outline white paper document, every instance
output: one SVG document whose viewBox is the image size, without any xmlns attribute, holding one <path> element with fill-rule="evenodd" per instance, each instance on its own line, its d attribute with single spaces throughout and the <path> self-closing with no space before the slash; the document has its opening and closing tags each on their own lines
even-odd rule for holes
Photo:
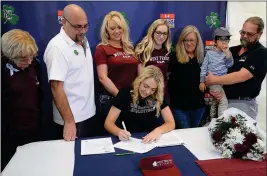
<svg viewBox="0 0 267 176">
<path fill-rule="evenodd" d="M 146 144 L 142 143 L 142 140 L 140 139 L 135 138 L 131 137 L 128 141 L 121 141 L 115 144 L 114 147 L 119 148 L 125 150 L 131 151 L 137 153 L 145 153 L 151 150 L 156 147 L 155 143 L 150 144 Z"/>
<path fill-rule="evenodd" d="M 81 155 L 85 155 L 100 154 L 111 153 L 115 152 L 115 150 L 111 139 L 110 137 L 108 138 L 93 139 L 83 140 L 81 142 Z"/>
<path fill-rule="evenodd" d="M 179 145 L 183 144 L 182 140 L 174 133 L 172 132 L 162 134 L 159 141 L 151 143 L 152 144 L 144 144 L 141 139 L 139 139 L 131 137 L 130 140 L 126 141 L 121 141 L 115 144 L 114 147 L 119 148 L 125 150 L 132 151 L 138 153 L 145 153 L 155 148 L 156 147 L 163 147 Z"/>
<path fill-rule="evenodd" d="M 161 135 L 160 140 L 156 142 L 157 147 L 164 147 L 171 146 L 182 145 L 183 143 L 182 139 L 180 139 L 180 137 L 173 132 L 172 131 Z"/>
</svg>

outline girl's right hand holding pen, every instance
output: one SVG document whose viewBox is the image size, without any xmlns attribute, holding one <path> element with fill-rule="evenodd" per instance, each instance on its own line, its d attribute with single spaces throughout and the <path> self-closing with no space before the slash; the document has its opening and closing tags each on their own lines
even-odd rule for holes
<svg viewBox="0 0 267 176">
<path fill-rule="evenodd" d="M 128 140 L 130 139 L 131 133 L 125 130 L 123 130 L 121 129 L 118 134 L 119 139 L 123 141 Z"/>
</svg>

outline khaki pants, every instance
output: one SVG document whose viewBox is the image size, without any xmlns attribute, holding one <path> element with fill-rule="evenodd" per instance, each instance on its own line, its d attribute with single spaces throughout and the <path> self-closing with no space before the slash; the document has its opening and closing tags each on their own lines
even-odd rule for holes
<svg viewBox="0 0 267 176">
<path fill-rule="evenodd" d="M 223 94 L 221 99 L 222 100 L 218 101 L 214 98 L 212 101 L 211 107 L 210 110 L 210 117 L 212 118 L 216 118 L 222 115 L 224 111 L 228 108 L 228 101 L 224 91 L 222 87 L 223 86 L 217 85 L 212 85 L 214 86 L 209 86 L 209 89 L 217 92 L 221 92 Z M 217 107 L 218 105 L 218 109 Z M 216 115 L 217 113 L 217 117 Z"/>
</svg>

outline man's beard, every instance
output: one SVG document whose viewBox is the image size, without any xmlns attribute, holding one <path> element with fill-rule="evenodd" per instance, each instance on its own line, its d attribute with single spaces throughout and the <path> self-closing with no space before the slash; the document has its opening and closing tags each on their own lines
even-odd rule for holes
<svg viewBox="0 0 267 176">
<path fill-rule="evenodd" d="M 242 38 L 240 39 L 241 45 L 242 47 L 247 48 L 249 45 L 254 44 L 259 40 L 251 41 L 253 42 L 250 41 L 246 38 Z"/>
<path fill-rule="evenodd" d="M 241 38 L 240 40 L 241 44 L 242 47 L 247 48 L 250 43 L 250 41 L 249 40 L 245 38 Z"/>
<path fill-rule="evenodd" d="M 84 40 L 85 34 L 81 35 L 83 36 L 82 40 L 79 39 L 78 35 L 75 35 L 75 42 L 79 42 L 83 40 Z M 81 36 L 80 34 L 79 36 Z"/>
</svg>

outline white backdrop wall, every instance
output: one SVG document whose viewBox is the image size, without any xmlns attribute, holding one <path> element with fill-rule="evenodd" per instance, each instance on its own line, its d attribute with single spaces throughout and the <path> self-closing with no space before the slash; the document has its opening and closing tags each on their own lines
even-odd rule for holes
<svg viewBox="0 0 267 176">
<path fill-rule="evenodd" d="M 227 27 L 232 35 L 231 39 L 230 46 L 232 46 L 240 44 L 240 36 L 239 32 L 242 28 L 244 21 L 248 18 L 253 16 L 257 16 L 261 17 L 264 21 L 265 27 L 263 34 L 260 40 L 261 43 L 266 47 L 266 15 L 266 2 L 228 2 L 227 11 L 227 23 L 226 21 Z M 259 111 L 258 115 L 257 120 L 259 123 L 261 128 L 266 132 L 266 77 L 263 83 L 262 88 L 260 94 L 257 98 L 258 103 L 259 107 Z"/>
</svg>

